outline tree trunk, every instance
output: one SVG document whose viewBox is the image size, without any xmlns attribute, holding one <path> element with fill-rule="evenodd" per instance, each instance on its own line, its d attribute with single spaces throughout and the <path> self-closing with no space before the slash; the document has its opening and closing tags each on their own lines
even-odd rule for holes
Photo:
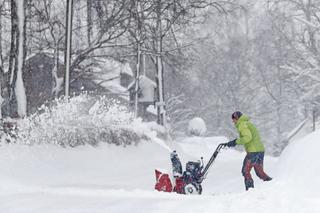
<svg viewBox="0 0 320 213">
<path fill-rule="evenodd" d="M 52 86 L 53 84 L 52 92 L 53 98 L 58 98 L 60 90 L 61 90 L 60 85 L 61 87 L 59 80 L 58 74 L 59 66 L 59 42 L 58 40 L 55 44 L 54 59 L 54 66 L 52 70 Z"/>
<path fill-rule="evenodd" d="M 71 57 L 72 31 L 72 26 L 73 0 L 67 0 L 66 20 L 66 36 L 65 59 L 65 96 L 68 97 L 69 95 L 69 91 L 70 73 Z"/>
<path fill-rule="evenodd" d="M 88 46 L 92 45 L 91 44 L 92 28 L 93 23 L 92 22 L 92 0 L 87 0 L 87 38 Z"/>
<path fill-rule="evenodd" d="M 25 14 L 25 4 L 24 0 L 12 0 L 11 3 L 11 42 L 9 64 L 9 68 L 8 73 L 10 73 L 10 78 L 8 82 L 8 97 L 9 101 L 8 108 L 9 106 L 8 112 L 11 117 L 22 117 L 26 116 L 27 105 L 26 100 L 26 95 L 23 80 L 23 71 L 26 52 L 25 43 L 26 45 L 26 40 L 25 31 L 26 27 Z"/>
<path fill-rule="evenodd" d="M 16 71 L 15 67 L 16 53 L 16 44 L 17 24 L 17 8 L 15 0 L 11 1 L 11 37 L 10 52 L 9 61 L 9 65 L 8 69 L 9 79 L 7 79 L 8 100 L 7 111 L 10 117 L 16 117 L 16 107 L 17 107 L 15 94 L 14 93 L 14 87 L 16 80 Z"/>
<path fill-rule="evenodd" d="M 316 55 L 317 55 L 318 51 L 317 52 L 316 41 L 315 31 L 316 32 L 310 25 L 307 25 L 308 36 L 310 41 L 310 48 L 312 53 Z M 312 23 L 311 13 L 312 8 L 311 10 L 312 1 L 310 0 L 308 0 L 306 3 L 305 10 L 304 10 L 306 18 L 306 20 L 310 23 Z M 318 61 L 319 63 L 319 60 Z"/>
<path fill-rule="evenodd" d="M 2 17 L 2 11 L 3 9 L 1 5 L 0 12 L 0 62 L 1 70 L 0 70 L 2 77 L 4 72 L 3 67 L 4 67 L 3 64 L 4 66 L 3 61 L 3 48 L 2 43 L 3 39 L 2 34 L 3 36 Z"/>
<path fill-rule="evenodd" d="M 163 72 L 162 51 L 162 37 L 161 10 L 161 0 L 158 0 L 157 11 L 157 33 L 156 48 L 157 56 L 156 54 L 157 74 L 157 87 L 158 97 L 157 108 L 158 120 L 157 120 L 159 124 L 164 125 L 166 124 L 166 115 L 164 97 L 164 93 L 163 82 L 164 84 L 163 76 Z"/>
<path fill-rule="evenodd" d="M 3 85 L 5 81 L 4 80 L 4 73 L 3 54 L 2 39 L 3 41 L 2 34 L 3 34 L 2 27 L 2 7 L 1 5 L 0 12 L 1 12 L 0 17 L 0 119 L 2 119 L 2 105 L 4 101 L 3 97 L 2 96 L 2 91 Z"/>
<path fill-rule="evenodd" d="M 18 23 L 17 40 L 16 44 L 17 44 L 16 64 L 15 68 L 17 71 L 16 70 L 15 94 L 17 101 L 17 113 L 19 117 L 25 117 L 27 113 L 27 105 L 26 94 L 23 79 L 23 71 L 25 62 L 26 54 L 26 21 L 25 17 L 26 13 L 25 4 L 25 0 L 16 0 L 17 10 L 18 14 Z"/>
</svg>

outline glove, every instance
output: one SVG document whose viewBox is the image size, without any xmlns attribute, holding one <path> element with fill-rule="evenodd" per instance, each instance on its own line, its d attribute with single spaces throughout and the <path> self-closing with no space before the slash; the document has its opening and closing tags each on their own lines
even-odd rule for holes
<svg viewBox="0 0 320 213">
<path fill-rule="evenodd" d="M 172 159 L 177 157 L 177 154 L 175 150 L 174 151 L 170 153 L 170 158 Z"/>
<path fill-rule="evenodd" d="M 236 140 L 238 139 L 233 139 L 235 140 L 230 141 L 227 143 L 226 144 L 227 147 L 235 147 L 236 145 Z"/>
</svg>

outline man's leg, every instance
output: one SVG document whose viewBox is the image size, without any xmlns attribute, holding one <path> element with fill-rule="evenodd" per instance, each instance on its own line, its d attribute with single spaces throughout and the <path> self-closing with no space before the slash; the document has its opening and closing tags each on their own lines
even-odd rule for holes
<svg viewBox="0 0 320 213">
<path fill-rule="evenodd" d="M 261 179 L 265 181 L 269 181 L 273 179 L 270 177 L 265 173 L 263 168 L 264 154 L 263 152 L 258 152 L 260 153 L 256 153 L 255 160 L 253 161 L 255 161 L 253 165 L 256 175 Z"/>
<path fill-rule="evenodd" d="M 244 177 L 244 181 L 246 190 L 248 190 L 250 188 L 254 188 L 254 183 L 252 178 L 250 172 L 253 166 L 251 163 L 249 154 L 247 154 L 243 162 L 242 173 L 242 174 Z"/>
</svg>

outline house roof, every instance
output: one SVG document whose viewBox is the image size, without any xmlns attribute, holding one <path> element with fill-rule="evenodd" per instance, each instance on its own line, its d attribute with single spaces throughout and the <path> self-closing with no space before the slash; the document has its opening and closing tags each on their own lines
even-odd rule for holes
<svg viewBox="0 0 320 213">
<path fill-rule="evenodd" d="M 129 64 L 130 63 L 125 63 L 123 64 L 122 64 L 120 69 L 120 73 L 125 73 L 131 76 L 135 76 L 133 74 L 133 72 Z"/>
<path fill-rule="evenodd" d="M 132 70 L 131 69 L 128 63 L 123 63 L 113 60 L 106 60 L 102 62 L 104 63 L 97 63 L 93 66 L 91 68 L 95 76 L 94 82 L 113 93 L 113 94 L 117 94 L 122 98 L 128 100 L 129 98 L 129 94 L 126 87 L 121 86 L 120 83 L 120 75 L 121 73 L 125 73 L 129 75 L 129 76 L 133 76 Z"/>
<path fill-rule="evenodd" d="M 145 85 L 147 87 L 151 87 L 151 86 L 155 88 L 157 87 L 157 84 L 149 78 L 144 75 L 141 75 L 139 78 L 139 84 L 141 85 Z M 135 81 L 134 81 L 128 85 L 127 89 L 129 90 L 133 88 L 135 84 Z"/>
</svg>

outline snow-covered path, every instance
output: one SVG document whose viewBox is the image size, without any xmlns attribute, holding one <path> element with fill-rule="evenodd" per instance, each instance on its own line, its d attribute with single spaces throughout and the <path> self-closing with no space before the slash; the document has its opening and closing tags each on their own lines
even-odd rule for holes
<svg viewBox="0 0 320 213">
<path fill-rule="evenodd" d="M 23 193 L 9 194 L 1 196 L 1 212 L 53 212 L 125 212 L 189 212 L 254 212 L 258 211 L 264 213 L 279 212 L 283 213 L 302 212 L 317 212 L 320 208 L 319 200 L 308 197 L 300 197 L 298 194 L 290 193 L 280 190 L 277 194 L 273 188 L 268 187 L 261 190 L 253 190 L 250 192 L 232 193 L 212 195 L 192 196 L 186 196 L 169 193 L 160 193 L 152 191 L 140 190 L 120 190 L 98 189 L 79 187 L 62 187 L 58 188 L 44 188 L 32 191 L 27 191 Z"/>
<path fill-rule="evenodd" d="M 141 213 L 146 212 L 193 212 L 247 212 L 272 213 L 276 212 L 287 213 L 297 212 L 308 213 L 320 212 L 320 198 L 317 194 L 301 195 L 294 187 L 290 188 L 282 179 L 278 179 L 277 163 L 279 159 L 266 156 L 265 162 L 266 170 L 275 179 L 271 182 L 265 183 L 255 178 L 255 184 L 256 188 L 248 192 L 244 191 L 243 181 L 240 171 L 244 154 L 234 150 L 222 150 L 203 184 L 203 196 L 188 196 L 154 191 L 155 176 L 154 169 L 158 167 L 171 171 L 171 164 L 168 151 L 157 144 L 150 142 L 145 142 L 137 146 L 123 148 L 105 144 L 95 148 L 88 146 L 64 149 L 50 145 L 29 146 L 13 145 L 4 146 L 0 148 L 0 212 L 25 213 L 49 213 L 64 212 L 68 213 L 123 212 Z M 218 143 L 223 141 L 209 139 L 193 138 L 178 142 L 176 148 L 184 165 L 187 160 L 193 160 L 203 156 L 205 160 L 209 158 Z"/>
</svg>

